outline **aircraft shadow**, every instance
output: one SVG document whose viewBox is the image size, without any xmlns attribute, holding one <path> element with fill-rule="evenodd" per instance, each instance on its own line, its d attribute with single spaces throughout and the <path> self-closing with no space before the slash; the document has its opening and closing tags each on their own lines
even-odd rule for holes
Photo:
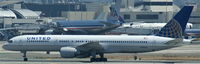
<svg viewBox="0 0 200 64">
<path fill-rule="evenodd" d="M 0 62 L 75 62 L 88 63 L 92 63 L 94 62 L 90 62 L 88 59 L 84 60 L 70 59 L 72 60 L 59 60 L 61 59 L 56 60 L 52 59 L 53 60 L 46 59 L 48 60 L 44 59 L 40 59 L 34 60 L 36 59 L 30 59 L 29 61 L 25 61 L 16 59 L 12 60 L 0 60 Z M 121 63 L 173 63 L 171 64 L 176 63 L 183 63 L 183 61 L 172 61 L 168 60 L 170 61 L 166 61 L 152 60 L 135 60 L 137 61 L 133 60 L 128 61 L 124 60 L 109 60 L 105 63 L 114 63 L 112 62 L 116 63 L 120 62 Z M 99 63 L 101 63 L 100 61 Z"/>
</svg>

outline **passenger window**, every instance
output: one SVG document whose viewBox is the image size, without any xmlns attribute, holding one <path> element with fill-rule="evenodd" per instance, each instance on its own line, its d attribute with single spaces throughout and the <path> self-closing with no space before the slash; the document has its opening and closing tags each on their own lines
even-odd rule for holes
<svg viewBox="0 0 200 64">
<path fill-rule="evenodd" d="M 8 43 L 13 43 L 13 41 L 11 40 L 9 40 Z"/>
</svg>

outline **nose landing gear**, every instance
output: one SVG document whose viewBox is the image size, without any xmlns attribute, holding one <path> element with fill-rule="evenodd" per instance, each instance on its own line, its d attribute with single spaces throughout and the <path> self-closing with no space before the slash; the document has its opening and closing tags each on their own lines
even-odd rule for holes
<svg viewBox="0 0 200 64">
<path fill-rule="evenodd" d="M 27 54 L 27 52 L 26 51 L 22 51 L 23 55 L 23 61 L 28 61 Z"/>
</svg>

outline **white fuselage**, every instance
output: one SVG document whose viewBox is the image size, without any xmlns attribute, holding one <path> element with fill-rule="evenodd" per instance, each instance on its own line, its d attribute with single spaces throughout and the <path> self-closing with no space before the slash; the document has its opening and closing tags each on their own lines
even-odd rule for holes
<svg viewBox="0 0 200 64">
<path fill-rule="evenodd" d="M 171 45 L 165 44 L 169 41 L 174 40 L 174 38 L 170 38 L 155 36 L 136 36 L 120 35 L 122 36 L 116 35 L 26 35 L 22 36 L 18 36 L 11 39 L 9 39 L 13 42 L 9 43 L 7 43 L 2 47 L 7 50 L 20 51 L 61 51 L 59 50 L 63 47 L 75 47 L 91 42 L 99 42 L 100 45 L 104 48 L 104 52 L 107 53 L 133 53 L 144 52 L 148 52 L 160 50 L 167 49 L 174 47 L 176 47 L 182 45 L 182 41 L 178 44 L 175 45 Z M 189 43 L 189 41 L 186 41 L 186 43 Z"/>
<path fill-rule="evenodd" d="M 166 25 L 166 23 L 134 23 L 136 24 L 132 23 L 125 23 L 119 28 L 125 28 L 123 27 L 130 28 L 134 28 L 147 29 L 160 29 Z M 193 26 L 193 24 L 191 23 L 187 23 L 186 27 L 187 29 L 191 29 Z"/>
</svg>

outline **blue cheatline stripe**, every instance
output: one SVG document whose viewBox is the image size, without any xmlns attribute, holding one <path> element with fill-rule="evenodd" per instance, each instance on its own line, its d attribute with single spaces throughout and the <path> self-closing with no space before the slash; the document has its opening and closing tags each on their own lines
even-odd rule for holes
<svg viewBox="0 0 200 64">
<path fill-rule="evenodd" d="M 182 38 L 182 34 L 184 33 L 186 26 L 186 25 L 188 21 L 193 8 L 193 6 L 186 6 L 182 8 L 181 11 L 180 11 L 174 16 L 172 20 L 167 23 L 158 33 L 158 34 L 155 35 L 157 36 L 167 37 L 176 38 Z"/>
</svg>

